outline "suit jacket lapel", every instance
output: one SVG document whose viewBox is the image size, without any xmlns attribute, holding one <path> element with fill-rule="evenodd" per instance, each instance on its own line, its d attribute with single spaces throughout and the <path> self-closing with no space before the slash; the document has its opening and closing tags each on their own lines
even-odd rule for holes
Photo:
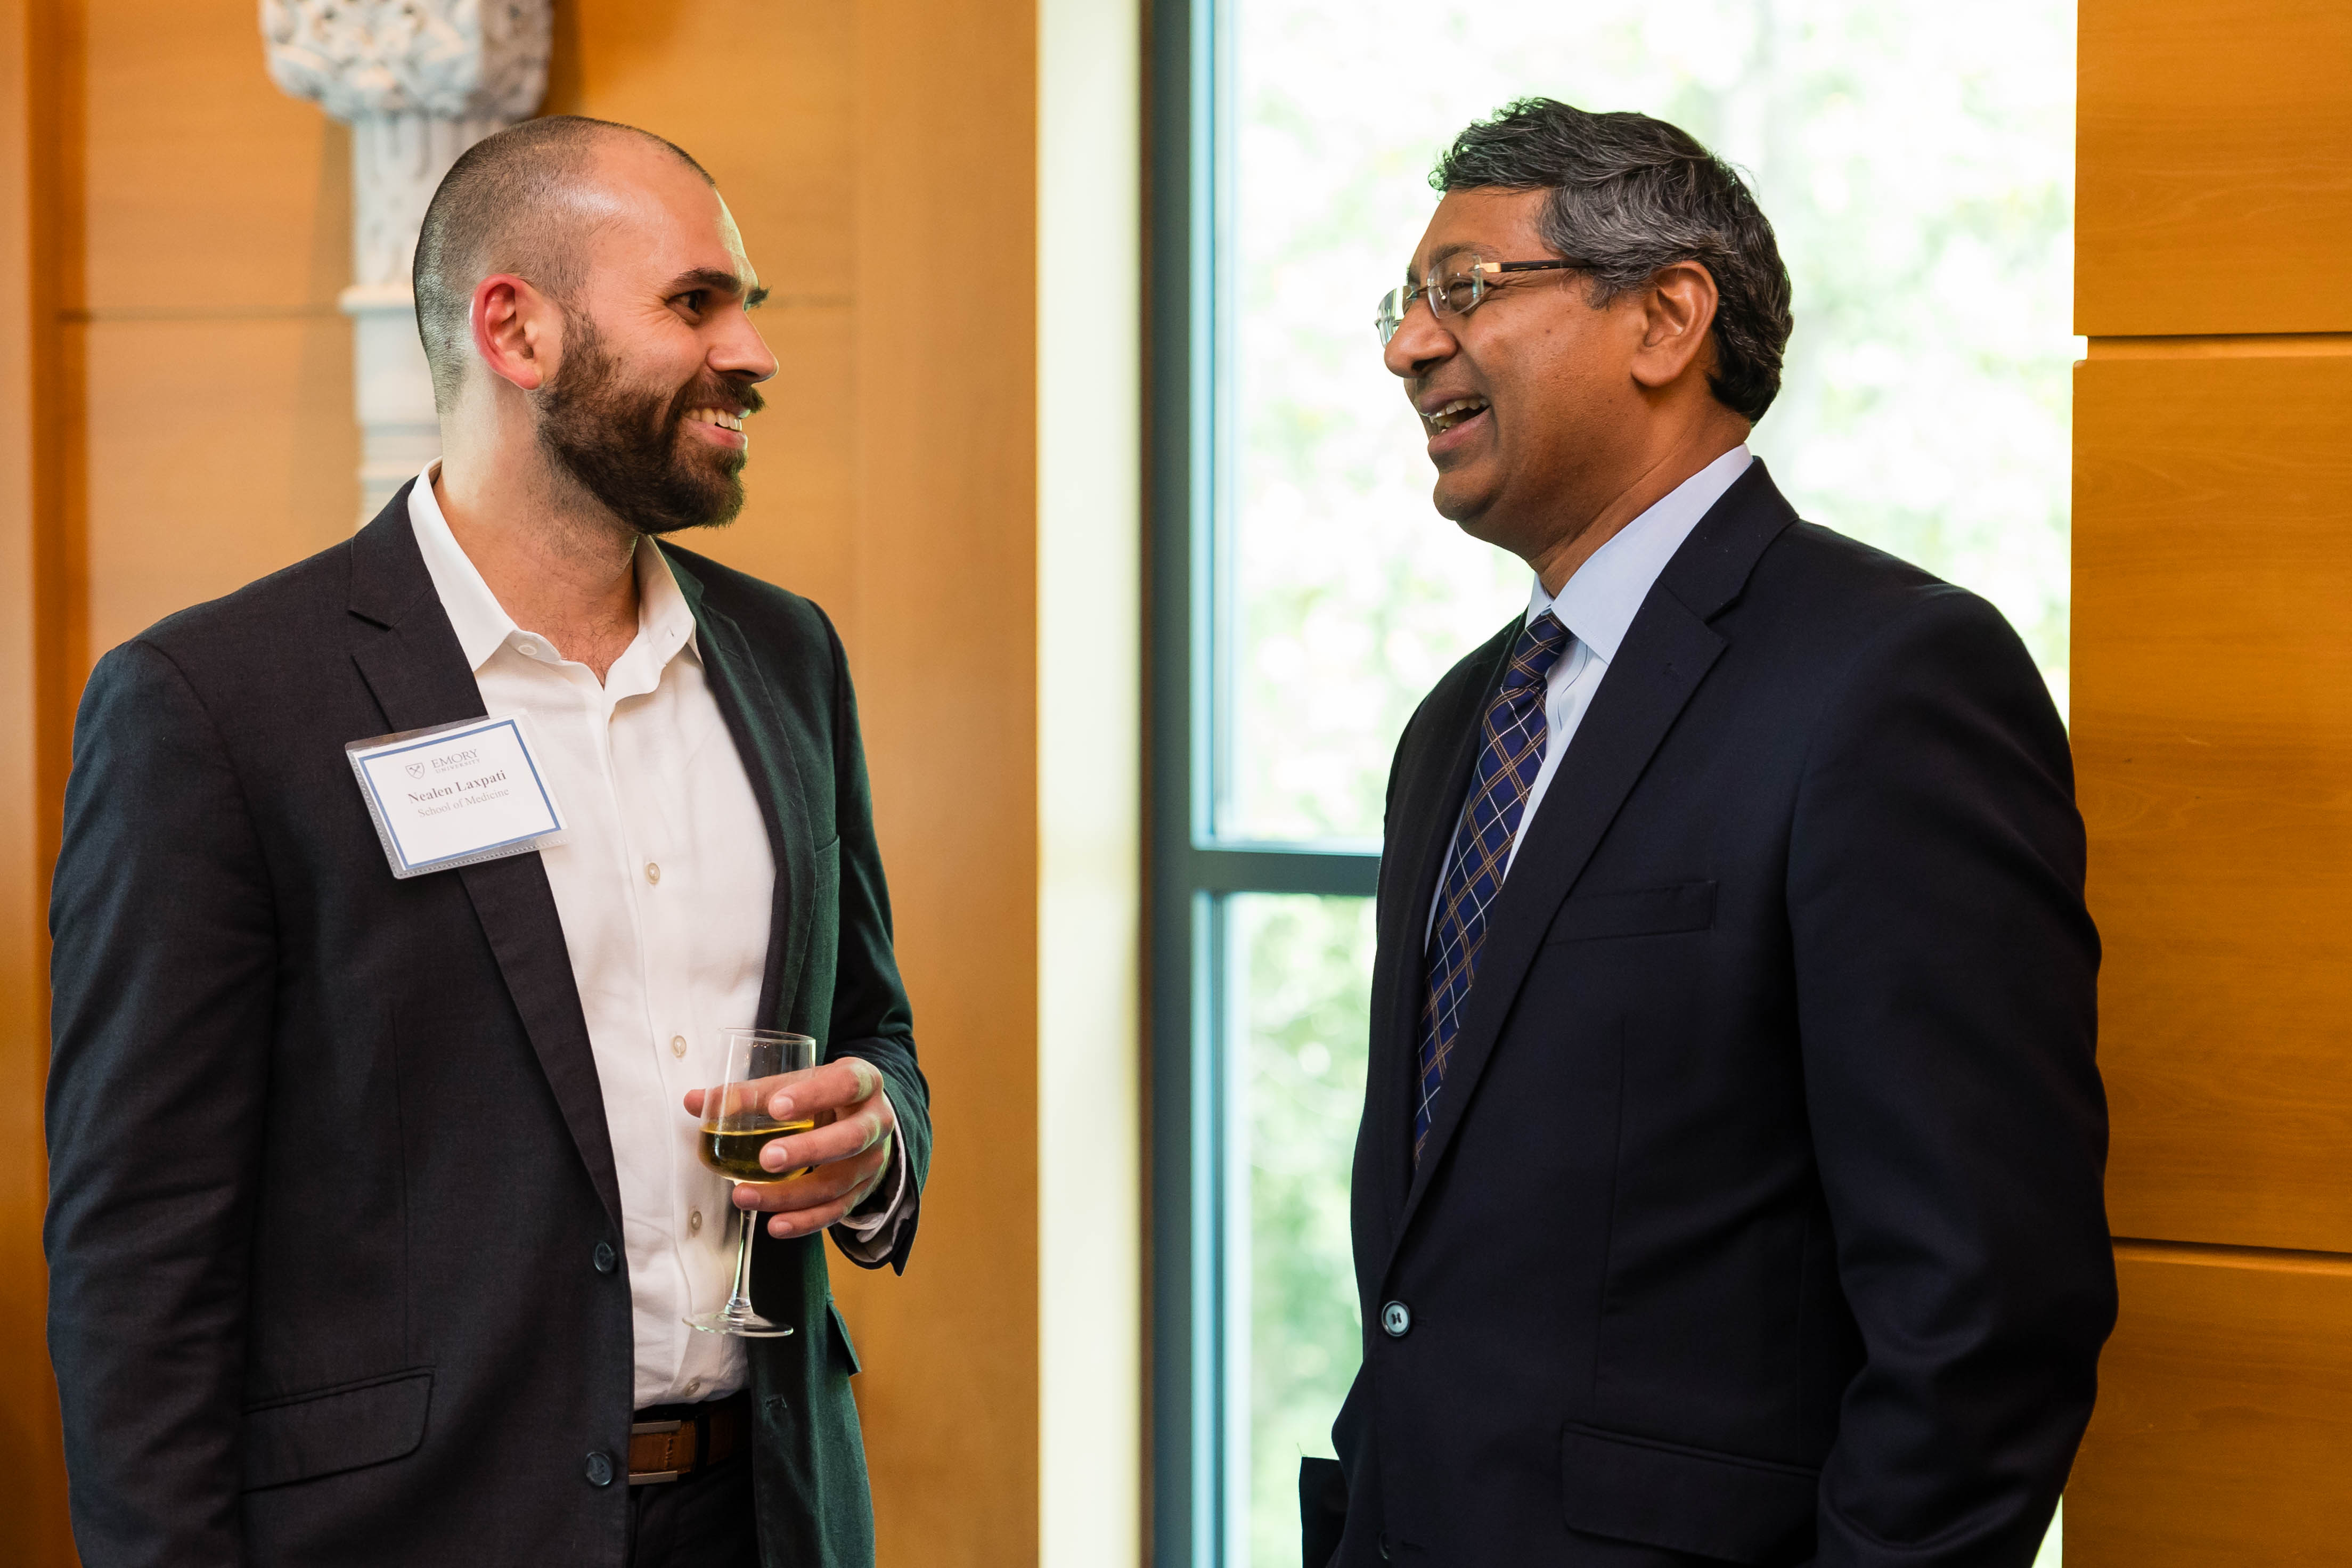
<svg viewBox="0 0 2352 1568">
<path fill-rule="evenodd" d="M 560 920 L 541 858 L 529 853 L 461 868 L 453 873 L 465 887 L 558 1105 L 617 1234 L 622 1220 L 617 1178 L 599 1079 Z M 352 542 L 352 614 L 370 626 L 357 629 L 352 658 L 384 715 L 388 733 L 483 716 L 480 692 L 433 585 L 409 526 L 406 486 Z"/>
<path fill-rule="evenodd" d="M 1370 1110 L 1385 1211 L 1393 1225 L 1402 1215 L 1411 1171 L 1412 1089 L 1417 1081 L 1420 1022 L 1426 985 L 1426 922 L 1459 821 L 1486 709 L 1491 702 L 1522 623 L 1516 617 L 1481 653 L 1478 679 L 1465 683 L 1469 706 L 1432 717 L 1433 732 L 1429 752 L 1402 782 L 1394 817 L 1408 828 L 1384 848 L 1383 882 L 1392 896 L 1378 937 L 1384 962 L 1376 978 L 1374 1047 L 1367 1068 L 1375 1091 Z"/>
<path fill-rule="evenodd" d="M 664 552 L 696 617 L 705 670 L 737 752 L 751 780 L 766 826 L 775 869 L 773 902 L 758 1018 L 759 1027 L 783 1027 L 783 1011 L 797 994 L 808 948 L 814 892 L 814 845 L 802 774 L 790 745 L 777 700 L 738 624 L 706 603 L 702 585 L 674 553 Z"/>
<path fill-rule="evenodd" d="M 1447 1151 L 1552 919 L 1681 712 L 1727 644 L 1707 623 L 1737 596 L 1763 551 L 1795 518 L 1758 461 L 1731 486 L 1677 552 L 1644 601 L 1582 720 L 1532 822 L 1523 825 L 1520 851 L 1489 912 L 1477 970 L 1420 1163 L 1413 1170 L 1391 1242 L 1402 1240 Z M 1455 784 L 1449 833 L 1466 784 Z"/>
</svg>

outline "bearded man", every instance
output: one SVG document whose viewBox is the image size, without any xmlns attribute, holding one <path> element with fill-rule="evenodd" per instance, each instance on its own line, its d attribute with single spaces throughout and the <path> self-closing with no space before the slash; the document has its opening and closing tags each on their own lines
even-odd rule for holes
<svg viewBox="0 0 2352 1568">
<path fill-rule="evenodd" d="M 830 1300 L 823 1233 L 862 1267 L 905 1266 L 929 1152 L 928 1098 L 899 978 L 843 645 L 816 605 L 667 542 L 737 515 L 749 416 L 777 364 L 746 312 L 763 296 L 730 212 L 699 164 L 668 142 L 628 128 L 560 117 L 504 131 L 459 158 L 423 220 L 415 285 L 445 453 L 349 542 L 133 638 L 99 662 L 81 707 L 54 902 L 54 1060 L 48 1098 L 50 1321 L 79 1549 L 90 1564 L 484 1563 L 807 1565 L 871 1563 L 871 1522 L 846 1331 Z M 815 1036 L 824 1063 L 770 1113 L 813 1128 L 768 1142 L 759 1158 L 780 1180 L 730 1187 L 696 1158 L 700 1092 L 725 1076 L 719 1031 L 736 1026 Z M 751 1303 L 789 1336 L 743 1338 L 689 1328 L 733 1292 L 737 1220 L 752 1227 Z"/>
</svg>

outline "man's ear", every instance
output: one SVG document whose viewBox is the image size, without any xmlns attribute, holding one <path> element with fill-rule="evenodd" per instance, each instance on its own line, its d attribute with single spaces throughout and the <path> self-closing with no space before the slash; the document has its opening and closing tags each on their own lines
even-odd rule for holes
<svg viewBox="0 0 2352 1568">
<path fill-rule="evenodd" d="M 1714 278 L 1702 262 L 1687 260 L 1669 264 L 1652 278 L 1642 298 L 1643 335 L 1631 366 L 1635 380 L 1646 390 L 1663 390 L 1688 374 L 1695 363 L 1703 368 L 1712 361 L 1707 341 L 1720 299 Z"/>
<path fill-rule="evenodd" d="M 529 281 L 511 274 L 495 274 L 482 279 L 474 289 L 470 310 L 471 334 L 476 353 L 491 374 L 527 392 L 539 390 L 554 372 L 561 350 L 561 311 Z"/>
</svg>

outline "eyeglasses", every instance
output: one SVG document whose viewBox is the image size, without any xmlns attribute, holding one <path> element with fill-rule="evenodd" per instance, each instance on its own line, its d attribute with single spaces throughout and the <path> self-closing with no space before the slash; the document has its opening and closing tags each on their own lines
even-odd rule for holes
<svg viewBox="0 0 2352 1568">
<path fill-rule="evenodd" d="M 1434 317 L 1466 315 L 1477 306 L 1504 274 L 1543 270 L 1588 268 L 1593 264 L 1582 259 L 1549 259 L 1509 262 L 1491 261 L 1473 252 L 1456 253 L 1428 271 L 1419 288 L 1401 286 L 1382 297 L 1378 305 L 1375 325 L 1381 347 L 1385 348 L 1399 329 L 1416 299 L 1425 298 Z"/>
</svg>

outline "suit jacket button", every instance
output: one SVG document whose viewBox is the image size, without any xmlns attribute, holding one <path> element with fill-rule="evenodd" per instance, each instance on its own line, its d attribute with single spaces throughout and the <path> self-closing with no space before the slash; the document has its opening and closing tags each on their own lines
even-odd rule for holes
<svg viewBox="0 0 2352 1568">
<path fill-rule="evenodd" d="M 1405 1304 L 1397 1300 L 1391 1300 L 1384 1305 L 1381 1311 L 1380 1320 L 1382 1328 L 1391 1338 L 1402 1338 L 1410 1331 L 1412 1317 Z"/>
<path fill-rule="evenodd" d="M 593 1255 L 593 1265 L 598 1273 L 610 1274 L 614 1272 L 617 1264 L 617 1254 L 609 1242 L 601 1241 L 595 1246 Z"/>
<path fill-rule="evenodd" d="M 590 1452 L 586 1457 L 584 1469 L 585 1478 L 592 1485 L 601 1488 L 611 1485 L 614 1473 L 612 1458 L 602 1450 Z"/>
</svg>

